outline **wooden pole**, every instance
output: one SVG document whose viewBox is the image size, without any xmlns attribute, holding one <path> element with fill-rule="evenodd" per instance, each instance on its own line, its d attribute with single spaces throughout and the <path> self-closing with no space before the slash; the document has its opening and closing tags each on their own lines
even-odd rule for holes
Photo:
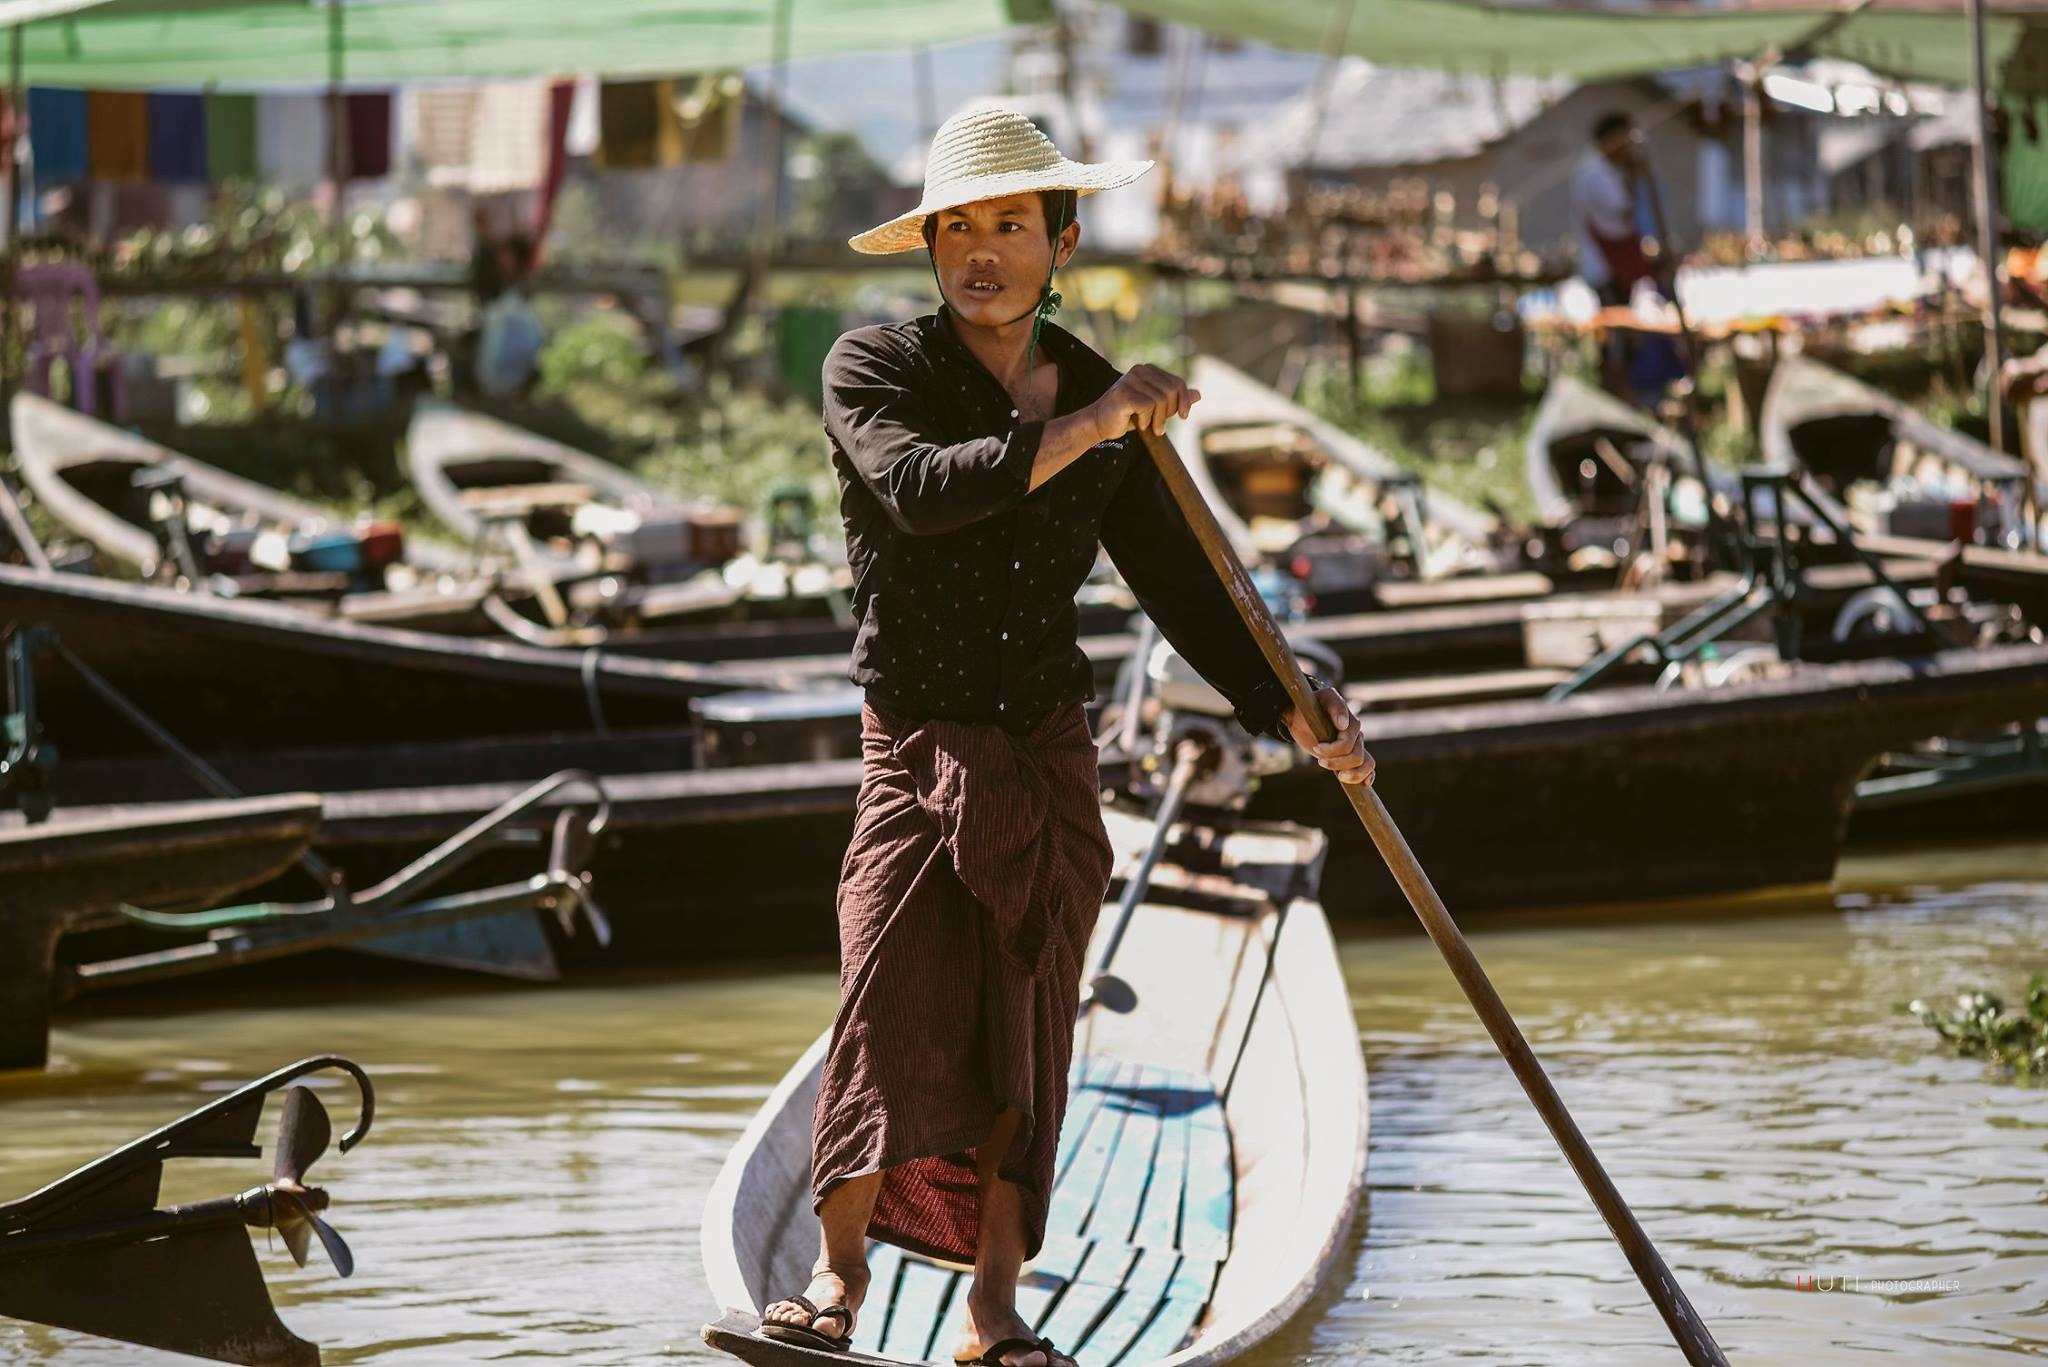
<svg viewBox="0 0 2048 1367">
<path fill-rule="evenodd" d="M 334 283 L 329 295 L 328 342 L 328 388 L 332 420 L 338 423 L 342 417 L 344 393 L 341 370 L 340 331 L 348 293 L 346 277 L 350 254 L 345 207 L 346 186 L 349 173 L 349 130 L 343 81 L 345 73 L 345 36 L 342 0 L 328 0 L 329 86 L 328 90 L 329 142 L 329 177 L 332 191 L 331 226 L 336 251 L 332 274 Z"/>
<path fill-rule="evenodd" d="M 763 267 L 779 253 L 781 242 L 782 203 L 784 194 L 786 149 L 784 135 L 786 122 L 784 112 L 790 37 L 792 0 L 777 0 L 768 107 L 768 148 L 763 163 L 756 236 L 756 259 Z"/>
<path fill-rule="evenodd" d="M 1690 375 L 1681 410 L 1685 436 L 1693 449 L 1695 471 L 1701 485 L 1706 520 L 1707 564 L 1713 567 L 1720 553 L 1721 525 L 1713 500 L 1713 490 L 1695 405 L 1703 356 L 1679 293 L 1677 278 L 1680 256 L 1665 214 L 1659 181 L 1638 143 L 1639 179 L 1647 194 L 1660 251 L 1660 260 L 1667 275 L 1668 291 L 1677 317 L 1682 357 Z"/>
<path fill-rule="evenodd" d="M 5 179 L 6 201 L 6 244 L 10 250 L 17 248 L 20 224 L 19 203 L 21 154 L 27 115 L 23 70 L 24 25 L 17 23 L 10 28 L 8 95 L 9 104 L 8 157 Z"/>
<path fill-rule="evenodd" d="M 1983 265 L 1986 293 L 1983 326 L 1986 369 L 1989 373 L 1987 404 L 1990 444 L 1994 451 L 2005 452 L 2004 405 L 2001 393 L 2003 352 L 1999 258 L 2001 210 L 1990 130 L 1993 94 L 1988 80 L 1983 0 L 1966 0 L 1971 36 L 1973 120 L 1972 137 L 1979 250 Z"/>
<path fill-rule="evenodd" d="M 1753 257 L 1760 254 L 1767 245 L 1765 213 L 1762 134 L 1762 102 L 1761 89 L 1762 73 L 1758 65 L 1750 64 L 1742 68 L 1744 135 L 1745 224 L 1749 255 Z"/>
<path fill-rule="evenodd" d="M 920 139 L 928 143 L 935 135 L 939 124 L 930 51 L 929 47 L 917 47 L 912 54 L 914 79 L 916 84 Z"/>
<path fill-rule="evenodd" d="M 1692 1367 L 1726 1367 L 1726 1359 L 1593 1152 L 1371 784 L 1339 784 L 1484 1025 L 1592 1199 Z M 1337 730 L 1310 689 L 1263 600 L 1172 445 L 1165 438 L 1140 429 L 1148 451 L 1254 639 L 1318 741 L 1333 739 Z"/>
<path fill-rule="evenodd" d="M 23 24 L 12 25 L 9 40 L 9 153 L 5 177 L 6 211 L 6 249 L 11 271 L 20 268 L 20 165 L 27 114 L 23 73 Z M 16 311 L 11 284 L 7 298 L 0 300 L 0 403 L 11 404 L 15 388 Z"/>
</svg>

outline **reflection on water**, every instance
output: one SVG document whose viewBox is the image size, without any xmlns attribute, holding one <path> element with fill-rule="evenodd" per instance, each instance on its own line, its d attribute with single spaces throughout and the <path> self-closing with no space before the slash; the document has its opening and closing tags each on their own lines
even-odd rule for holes
<svg viewBox="0 0 2048 1367">
<path fill-rule="evenodd" d="M 2048 848 L 1866 870 L 1866 877 L 1937 882 L 1993 868 L 2004 881 L 1890 892 L 1873 887 L 1742 916 L 1478 922 L 1471 938 L 1595 1147 L 1732 1359 L 1739 1363 L 2001 1362 L 2048 1354 L 2048 1089 L 2018 1088 L 1930 1050 L 1926 1031 L 1894 1008 L 1909 997 L 1986 984 L 2009 992 L 2048 959 Z M 214 1004 L 219 987 L 66 1020 L 53 1076 L 0 1079 L 0 1191 L 12 1196 L 283 1061 L 323 1049 L 353 1055 L 379 1083 L 379 1120 L 368 1143 L 318 1165 L 360 1266 L 351 1282 L 263 1253 L 285 1320 L 339 1363 L 566 1358 L 609 1365 L 708 1357 L 695 1332 L 714 1311 L 697 1271 L 698 1206 L 727 1148 L 784 1068 L 829 1018 L 835 990 L 830 967 L 673 980 L 634 976 L 542 990 L 464 984 Z M 1423 937 L 1405 932 L 1346 940 L 1345 960 L 1374 1076 L 1370 1194 L 1349 1267 L 1308 1314 L 1250 1362 L 1629 1364 L 1678 1360 L 1632 1274 Z M 181 1360 L 0 1320 L 0 1363 L 127 1364 Z M 175 1168 L 167 1200 L 226 1194 L 261 1179 L 261 1165 L 214 1161 Z"/>
</svg>

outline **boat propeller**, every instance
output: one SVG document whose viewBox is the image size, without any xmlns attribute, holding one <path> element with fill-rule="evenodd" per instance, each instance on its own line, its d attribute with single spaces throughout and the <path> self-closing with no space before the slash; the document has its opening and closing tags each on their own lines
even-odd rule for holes
<svg viewBox="0 0 2048 1367">
<path fill-rule="evenodd" d="M 297 1266 L 306 1267 L 312 1239 L 317 1237 L 339 1275 L 346 1278 L 354 1273 L 354 1258 L 344 1239 L 317 1213 L 330 1205 L 326 1190 L 303 1185 L 304 1174 L 326 1151 L 333 1131 L 323 1104 L 309 1088 L 297 1084 L 287 1089 L 276 1143 L 272 1183 L 245 1193 L 241 1199 L 249 1225 L 273 1229 L 282 1239 Z"/>
<path fill-rule="evenodd" d="M 254 1367 L 319 1367 L 319 1350 L 282 1324 L 270 1299 L 249 1228 L 275 1230 L 299 1265 L 304 1267 L 316 1238 L 343 1277 L 353 1272 L 353 1256 L 323 1216 L 330 1197 L 305 1179 L 331 1145 L 347 1153 L 370 1131 L 375 1101 L 368 1077 L 357 1064 L 336 1056 L 315 1056 L 280 1069 L 122 1146 L 32 1194 L 0 1204 L 0 1314 L 138 1345 Z M 178 1205 L 157 1206 L 165 1166 L 179 1159 L 261 1158 L 255 1136 L 272 1092 L 282 1100 L 269 1182 L 238 1194 Z M 358 1120 L 337 1142 L 321 1099 L 296 1080 L 326 1069 L 346 1074 L 358 1092 Z"/>
</svg>

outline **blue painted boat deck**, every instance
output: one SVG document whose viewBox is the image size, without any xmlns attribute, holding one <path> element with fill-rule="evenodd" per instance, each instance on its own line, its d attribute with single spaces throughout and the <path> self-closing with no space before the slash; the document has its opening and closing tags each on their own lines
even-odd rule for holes
<svg viewBox="0 0 2048 1367">
<path fill-rule="evenodd" d="M 1221 1104 L 1205 1076 L 1087 1056 L 1075 1061 L 1044 1246 L 1019 1288 L 1019 1309 L 1040 1333 L 1090 1367 L 1134 1367 L 1166 1357 L 1184 1344 L 1207 1306 L 1220 1264 L 1229 1253 L 1234 1207 L 1234 1165 Z M 873 1283 L 853 1339 L 855 1349 L 902 1360 L 948 1362 L 958 1337 L 968 1274 L 879 1243 L 871 1248 Z"/>
</svg>

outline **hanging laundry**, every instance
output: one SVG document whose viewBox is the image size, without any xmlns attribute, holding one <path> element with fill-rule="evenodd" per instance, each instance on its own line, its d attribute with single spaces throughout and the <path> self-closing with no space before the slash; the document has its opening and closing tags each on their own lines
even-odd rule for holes
<svg viewBox="0 0 2048 1367">
<path fill-rule="evenodd" d="M 256 96 L 209 91 L 204 97 L 208 173 L 217 184 L 233 180 L 254 180 L 260 173 L 258 154 L 257 105 Z"/>
<path fill-rule="evenodd" d="M 326 137 L 327 126 L 322 95 L 263 95 L 258 97 L 258 141 L 260 170 L 264 178 L 295 187 L 306 187 L 319 183 L 327 176 L 329 155 Z"/>
<path fill-rule="evenodd" d="M 592 158 L 598 153 L 600 136 L 599 113 L 599 83 L 592 78 L 580 77 L 575 80 L 570 117 L 565 136 L 565 151 L 570 158 Z"/>
<path fill-rule="evenodd" d="M 88 93 L 87 132 L 90 174 L 95 180 L 118 181 L 148 179 L 149 169 L 148 98 L 142 92 L 114 91 L 93 91 Z"/>
<path fill-rule="evenodd" d="M 608 168 L 672 166 L 681 162 L 684 138 L 675 105 L 674 82 L 667 80 L 604 82 L 599 93 L 600 136 L 597 163 Z"/>
<path fill-rule="evenodd" d="M 348 133 L 348 173 L 351 179 L 374 179 L 391 175 L 392 95 L 387 91 L 349 93 L 346 97 L 346 112 Z"/>
<path fill-rule="evenodd" d="M 28 91 L 29 130 L 35 177 L 40 184 L 53 184 L 84 179 L 88 173 L 88 150 L 87 137 L 88 103 L 84 90 L 38 87 Z"/>
<path fill-rule="evenodd" d="M 208 179 L 207 144 L 204 97 L 198 94 L 152 93 L 147 96 L 147 167 L 150 178 L 159 182 L 204 181 Z"/>
<path fill-rule="evenodd" d="M 548 89 L 548 117 L 542 176 L 535 199 L 531 232 L 532 258 L 527 264 L 529 268 L 537 267 L 544 252 L 556 201 L 568 165 L 567 141 L 577 86 L 573 81 L 556 81 Z"/>
<path fill-rule="evenodd" d="M 412 149 L 429 184 L 443 186 L 466 184 L 468 176 L 476 95 L 470 87 L 406 89 L 401 97 L 405 101 L 404 120 L 409 130 Z"/>
<path fill-rule="evenodd" d="M 536 188 L 543 176 L 551 107 L 547 81 L 488 81 L 479 87 L 473 116 L 468 187 L 474 195 Z"/>
</svg>

